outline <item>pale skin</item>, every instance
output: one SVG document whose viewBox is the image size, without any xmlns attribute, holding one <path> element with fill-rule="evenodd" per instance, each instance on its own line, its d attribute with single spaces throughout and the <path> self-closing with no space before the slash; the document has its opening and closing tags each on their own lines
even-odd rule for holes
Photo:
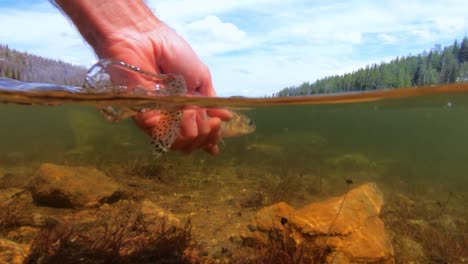
<svg viewBox="0 0 468 264">
<path fill-rule="evenodd" d="M 147 71 L 161 73 L 181 74 L 185 78 L 189 92 L 194 92 L 206 96 L 216 96 L 208 67 L 202 63 L 191 47 L 176 33 L 156 17 L 142 0 L 55 0 L 56 4 L 63 10 L 76 26 L 81 34 L 92 47 L 99 58 L 110 58 L 137 66 Z M 233 117 L 229 111 L 218 109 L 192 109 L 184 110 L 179 135 L 171 147 L 171 149 L 189 153 L 197 149 L 203 149 L 214 156 L 219 153 L 218 143 L 221 138 L 221 121 L 228 121 Z M 158 118 L 156 111 L 149 111 L 135 116 L 135 123 L 150 135 L 156 125 Z"/>
</svg>

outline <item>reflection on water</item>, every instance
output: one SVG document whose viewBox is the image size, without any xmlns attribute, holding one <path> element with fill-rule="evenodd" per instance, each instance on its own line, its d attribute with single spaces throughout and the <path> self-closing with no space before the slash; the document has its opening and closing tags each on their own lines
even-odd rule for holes
<svg viewBox="0 0 468 264">
<path fill-rule="evenodd" d="M 119 100 L 104 97 L 85 103 L 81 97 L 54 97 L 52 93 L 35 93 L 32 100 L 29 94 L 0 94 L 2 100 L 17 103 L 47 99 L 66 104 L 52 107 L 0 104 L 0 207 L 0 236 L 15 242 L 20 249 L 8 249 L 13 252 L 28 251 L 27 246 L 36 241 L 31 251 L 37 259 L 41 247 L 52 247 L 46 260 L 53 261 L 53 252 L 71 257 L 109 260 L 117 254 L 126 263 L 152 263 L 148 257 L 191 263 L 206 261 L 249 263 L 268 263 L 268 256 L 287 264 L 284 254 L 301 261 L 332 262 L 343 248 L 327 247 L 337 242 L 331 234 L 339 234 L 343 216 L 361 208 L 347 209 L 352 203 L 354 188 L 373 181 L 383 193 L 384 201 L 380 217 L 385 225 L 387 238 L 393 249 L 379 248 L 382 257 L 390 261 L 385 252 L 393 252 L 397 263 L 462 263 L 468 259 L 467 231 L 468 177 L 468 102 L 467 83 L 439 87 L 385 92 L 310 98 L 236 99 L 175 98 L 174 104 L 221 105 L 228 107 L 250 107 L 244 113 L 256 122 L 257 132 L 243 137 L 225 140 L 219 156 L 213 157 L 199 151 L 190 155 L 174 153 L 155 161 L 151 158 L 146 136 L 136 128 L 131 120 L 115 123 L 106 122 L 92 105 L 101 99 L 123 104 L 148 102 L 155 99 L 123 97 Z M 282 201 L 297 209 L 347 193 L 331 208 L 343 210 L 330 218 L 317 238 L 310 234 L 299 239 L 297 219 L 287 216 L 279 218 L 279 230 L 261 243 L 261 238 L 248 235 L 260 233 L 266 227 L 253 220 L 263 208 Z M 55 188 L 66 191 L 59 195 L 46 195 L 48 187 L 38 180 L 67 175 L 76 180 Z M 134 217 L 130 212 L 140 215 L 166 215 L 166 227 L 155 227 Z M 84 174 L 106 179 L 83 190 L 79 199 L 69 193 L 82 188 L 80 181 Z M 48 235 L 63 244 L 52 246 L 36 237 Z M 364 250 L 362 258 L 372 260 L 376 255 Z M 168 231 L 169 222 L 180 227 L 179 231 Z M 186 219 L 190 219 L 191 236 L 187 237 Z M 118 235 L 117 244 L 106 244 Z M 383 95 L 396 99 L 379 101 Z M 65 202 L 61 204 L 51 203 L 51 198 Z M 96 257 L 94 249 L 106 253 Z M 157 242 L 165 239 L 167 247 Z M 428 92 L 432 93 L 411 97 L 405 97 Z M 115 188 L 119 191 L 108 195 Z"/>
</svg>

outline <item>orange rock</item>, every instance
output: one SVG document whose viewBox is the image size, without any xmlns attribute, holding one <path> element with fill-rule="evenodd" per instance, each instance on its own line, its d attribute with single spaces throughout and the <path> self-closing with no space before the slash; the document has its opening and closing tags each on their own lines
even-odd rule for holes
<svg viewBox="0 0 468 264">
<path fill-rule="evenodd" d="M 256 215 L 256 227 L 260 230 L 267 231 L 273 228 L 283 230 L 283 226 L 281 223 L 282 218 L 288 219 L 291 215 L 294 210 L 295 209 L 284 202 L 280 202 L 271 206 L 261 209 Z"/>
<path fill-rule="evenodd" d="M 342 196 L 331 198 L 322 202 L 312 203 L 296 211 L 284 203 L 279 203 L 263 209 L 258 212 L 255 219 L 256 228 L 249 227 L 251 231 L 250 238 L 262 243 L 267 242 L 272 230 L 277 230 L 283 232 L 285 228 L 289 228 L 296 244 L 301 243 L 302 248 L 311 250 L 310 254 L 317 254 L 317 247 L 324 254 L 327 263 L 394 263 L 393 247 L 385 231 L 385 227 L 379 216 L 383 203 L 382 194 L 374 183 L 369 183 L 351 190 Z M 301 238 L 296 238 L 298 233 Z M 314 248 L 315 252 L 311 253 Z"/>
<path fill-rule="evenodd" d="M 12 241 L 2 238 L 0 238 L 0 263 L 19 264 L 23 264 L 26 259 L 29 253 L 29 247 L 21 244 L 18 244 Z"/>
</svg>

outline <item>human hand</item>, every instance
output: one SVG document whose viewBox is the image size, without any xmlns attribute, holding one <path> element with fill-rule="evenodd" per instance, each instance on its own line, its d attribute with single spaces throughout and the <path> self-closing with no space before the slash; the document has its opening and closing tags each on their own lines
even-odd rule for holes
<svg viewBox="0 0 468 264">
<path fill-rule="evenodd" d="M 137 66 L 146 71 L 163 74 L 179 74 L 184 77 L 189 92 L 197 92 L 201 95 L 208 96 L 216 96 L 208 68 L 203 64 L 188 44 L 171 29 L 155 17 L 143 0 L 102 0 L 98 1 L 92 0 L 69 1 L 65 0 L 54 0 L 55 4 L 66 13 L 86 40 L 93 48 L 100 59 L 113 59 Z M 227 121 L 231 119 L 232 115 L 229 111 L 217 109 L 199 109 L 195 110 L 184 110 L 178 137 L 172 145 L 172 149 L 188 152 L 201 148 L 214 155 L 219 151 L 217 144 L 220 139 L 220 125 L 222 120 Z M 151 111 L 138 115 L 135 119 L 138 125 L 151 135 L 159 119 L 157 111 Z M 118 85 L 125 85 L 130 88 L 140 81 L 138 76 L 125 76 Z M 112 80 L 119 79 L 119 75 L 113 75 Z M 154 85 L 145 88 L 154 90 Z"/>
<path fill-rule="evenodd" d="M 107 41 L 108 45 L 98 50 L 101 58 L 112 58 L 118 61 L 123 61 L 129 64 L 137 66 L 146 71 L 157 73 L 181 74 L 185 79 L 189 93 L 196 93 L 206 96 L 216 96 L 208 68 L 203 64 L 189 45 L 178 35 L 163 23 L 159 23 L 153 31 L 143 34 L 126 32 L 127 36 L 115 35 L 113 41 Z M 218 143 L 221 137 L 221 121 L 229 121 L 233 116 L 228 110 L 215 109 L 184 110 L 178 136 L 170 148 L 189 153 L 200 147 L 214 156 L 219 152 Z M 150 135 L 158 124 L 159 118 L 157 109 L 140 114 L 135 117 L 137 124 Z M 132 87 L 132 76 L 126 76 L 122 84 Z M 154 85 L 148 85 L 148 89 L 154 89 Z"/>
</svg>

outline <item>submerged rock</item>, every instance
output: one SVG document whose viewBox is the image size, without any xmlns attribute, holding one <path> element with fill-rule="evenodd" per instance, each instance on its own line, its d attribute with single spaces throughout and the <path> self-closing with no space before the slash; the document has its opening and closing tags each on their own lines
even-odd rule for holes
<svg viewBox="0 0 468 264">
<path fill-rule="evenodd" d="M 8 188 L 6 189 L 0 189 L 0 205 L 5 204 L 3 203 L 8 203 L 13 199 L 21 195 L 21 194 L 26 191 L 20 188 Z"/>
<path fill-rule="evenodd" d="M 295 210 L 285 203 L 279 203 L 263 209 L 257 213 L 254 224 L 256 228 L 249 227 L 250 232 L 244 234 L 244 241 L 260 243 L 264 245 L 270 242 L 273 236 L 285 236 L 284 239 L 294 238 L 295 244 L 304 250 L 304 254 L 315 255 L 322 255 L 322 260 L 328 263 L 394 263 L 394 252 L 393 247 L 385 231 L 384 225 L 379 216 L 383 203 L 382 194 L 374 183 L 369 183 L 351 190 L 342 196 L 329 199 L 322 202 L 312 203 L 300 209 Z M 311 256 L 310 259 L 316 259 L 316 256 Z"/>
<path fill-rule="evenodd" d="M 74 222 L 78 226 L 92 226 L 103 219 L 123 218 L 127 217 L 136 221 L 136 217 L 147 223 L 150 223 L 153 227 L 157 226 L 159 227 L 163 222 L 168 227 L 174 226 L 177 227 L 182 227 L 180 220 L 167 210 L 165 210 L 146 198 L 139 201 L 131 201 L 123 199 L 111 204 L 104 204 L 98 208 L 93 208 L 86 210 L 82 210 L 67 216 L 67 219 Z"/>
<path fill-rule="evenodd" d="M 168 226 L 173 226 L 180 227 L 181 225 L 180 221 L 171 213 L 166 210 L 165 210 L 158 206 L 148 199 L 144 199 L 141 203 L 140 213 L 141 213 L 146 221 L 156 222 L 160 222 L 164 221 Z"/>
<path fill-rule="evenodd" d="M 41 165 L 36 174 L 30 183 L 30 188 L 34 201 L 40 205 L 65 208 L 78 208 L 95 207 L 105 202 L 118 200 L 118 196 L 120 196 L 119 185 L 111 178 L 105 175 L 105 173 L 95 168 L 89 167 L 78 167 L 62 166 L 46 163 Z"/>
<path fill-rule="evenodd" d="M 15 172 L 5 172 L 3 176 L 4 177 L 0 177 L 0 188 L 25 188 L 32 177 L 31 173 L 29 173 L 22 171 L 17 171 Z"/>
<path fill-rule="evenodd" d="M 37 236 L 40 230 L 38 227 L 26 226 L 22 226 L 15 229 L 9 231 L 5 234 L 5 238 L 7 238 L 14 241 L 30 245 L 34 240 Z"/>
<path fill-rule="evenodd" d="M 28 246 L 22 245 L 6 239 L 0 238 L 0 263 L 18 264 L 22 264 L 25 260 L 29 253 L 29 249 Z"/>
</svg>

